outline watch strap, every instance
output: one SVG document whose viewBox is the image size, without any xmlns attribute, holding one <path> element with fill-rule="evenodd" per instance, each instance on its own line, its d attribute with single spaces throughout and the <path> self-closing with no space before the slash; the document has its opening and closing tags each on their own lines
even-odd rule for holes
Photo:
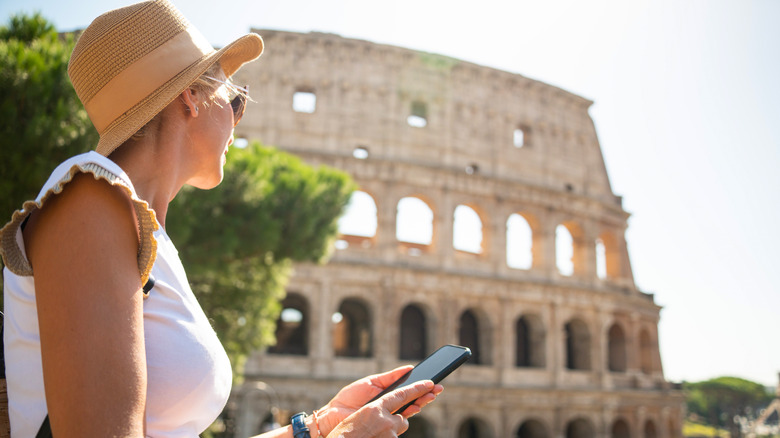
<svg viewBox="0 0 780 438">
<path fill-rule="evenodd" d="M 306 425 L 304 420 L 307 416 L 305 412 L 301 412 L 296 414 L 291 417 L 292 433 L 294 438 L 310 438 L 310 430 Z"/>
</svg>

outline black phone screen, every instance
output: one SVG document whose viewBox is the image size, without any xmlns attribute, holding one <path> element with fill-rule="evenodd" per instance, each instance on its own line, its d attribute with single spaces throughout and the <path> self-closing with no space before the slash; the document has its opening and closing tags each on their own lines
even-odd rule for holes
<svg viewBox="0 0 780 438">
<path fill-rule="evenodd" d="M 469 348 L 453 345 L 445 345 L 437 350 L 425 359 L 419 363 L 409 372 L 388 387 L 370 401 L 369 403 L 398 388 L 410 385 L 423 380 L 431 380 L 435 383 L 439 383 L 444 378 L 470 358 L 471 352 Z M 396 411 L 401 412 L 412 404 L 411 403 Z"/>
</svg>

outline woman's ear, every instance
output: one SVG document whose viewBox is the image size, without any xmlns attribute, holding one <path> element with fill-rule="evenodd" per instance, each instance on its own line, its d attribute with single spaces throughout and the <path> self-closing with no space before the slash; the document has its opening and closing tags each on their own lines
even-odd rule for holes
<svg viewBox="0 0 780 438">
<path fill-rule="evenodd" d="M 180 96 L 183 103 L 184 103 L 185 109 L 192 117 L 198 117 L 199 107 L 199 100 L 197 96 L 195 91 L 190 88 L 186 88 Z"/>
</svg>

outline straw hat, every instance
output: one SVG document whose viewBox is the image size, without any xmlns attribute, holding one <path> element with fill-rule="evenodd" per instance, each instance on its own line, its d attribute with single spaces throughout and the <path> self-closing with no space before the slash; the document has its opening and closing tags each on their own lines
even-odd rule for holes
<svg viewBox="0 0 780 438">
<path fill-rule="evenodd" d="M 252 33 L 241 37 L 219 50 L 215 50 L 181 13 L 168 0 L 153 0 L 110 11 L 95 19 L 80 37 L 71 56 L 68 71 L 72 83 L 100 137 L 96 150 L 105 157 L 134 134 L 177 97 L 214 63 L 218 61 L 228 78 L 244 64 L 259 57 L 263 50 L 263 42 L 259 35 Z"/>
</svg>

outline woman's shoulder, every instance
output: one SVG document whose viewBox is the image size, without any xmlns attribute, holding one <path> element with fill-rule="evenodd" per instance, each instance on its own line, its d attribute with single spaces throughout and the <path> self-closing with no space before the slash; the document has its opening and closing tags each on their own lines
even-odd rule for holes
<svg viewBox="0 0 780 438">
<path fill-rule="evenodd" d="M 132 233 L 134 245 L 133 254 L 138 254 L 138 267 L 144 282 L 153 263 L 156 249 L 153 233 L 157 228 L 155 215 L 146 202 L 139 199 L 127 175 L 113 161 L 94 152 L 76 156 L 60 164 L 53 172 L 36 199 L 25 203 L 22 209 L 16 212 L 11 220 L 0 232 L 0 246 L 4 260 L 11 271 L 19 275 L 32 275 L 33 268 L 30 262 L 30 243 L 40 239 L 64 239 L 65 243 L 81 244 L 90 241 L 84 237 L 104 236 L 113 241 L 118 234 Z M 59 233 L 52 235 L 45 231 L 53 231 Z M 41 225 L 46 229 L 40 232 Z"/>
</svg>

